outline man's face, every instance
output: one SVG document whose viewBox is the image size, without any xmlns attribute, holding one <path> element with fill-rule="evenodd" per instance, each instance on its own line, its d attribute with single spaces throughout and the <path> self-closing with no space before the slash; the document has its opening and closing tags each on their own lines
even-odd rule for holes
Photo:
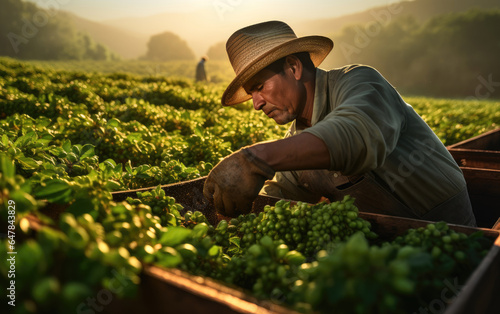
<svg viewBox="0 0 500 314">
<path fill-rule="evenodd" d="M 288 123 L 296 119 L 302 110 L 305 96 L 299 83 L 296 79 L 291 68 L 285 65 L 283 73 L 276 73 L 268 69 L 263 69 L 248 81 L 243 87 L 252 97 L 254 108 L 257 110 L 261 110 L 269 117 L 274 119 L 280 125 Z"/>
</svg>

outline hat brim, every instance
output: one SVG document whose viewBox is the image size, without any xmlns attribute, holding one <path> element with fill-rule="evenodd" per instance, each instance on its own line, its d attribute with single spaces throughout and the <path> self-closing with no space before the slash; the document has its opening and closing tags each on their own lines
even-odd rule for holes
<svg viewBox="0 0 500 314">
<path fill-rule="evenodd" d="M 222 96 L 221 103 L 225 106 L 235 105 L 251 99 L 251 95 L 247 94 L 242 86 L 251 78 L 263 69 L 274 62 L 284 57 L 295 53 L 304 52 L 309 52 L 313 63 L 317 68 L 326 57 L 332 49 L 334 44 L 332 40 L 326 37 L 320 36 L 306 36 L 288 41 L 285 43 L 276 47 L 264 54 L 240 72 L 228 86 Z"/>
</svg>

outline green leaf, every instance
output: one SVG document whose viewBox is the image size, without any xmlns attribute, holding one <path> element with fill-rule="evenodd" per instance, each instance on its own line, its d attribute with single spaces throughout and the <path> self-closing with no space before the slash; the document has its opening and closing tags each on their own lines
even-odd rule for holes
<svg viewBox="0 0 500 314">
<path fill-rule="evenodd" d="M 119 204 L 111 208 L 111 210 L 112 214 L 117 216 L 118 215 L 125 214 L 129 211 L 128 210 L 126 206 L 122 204 Z"/>
<path fill-rule="evenodd" d="M 169 268 L 178 266 L 182 261 L 182 257 L 181 256 L 175 249 L 170 247 L 167 247 L 162 249 L 161 254 L 160 252 L 161 257 L 157 263 L 156 264 L 160 266 Z"/>
<path fill-rule="evenodd" d="M 136 168 L 137 172 L 139 173 L 143 173 L 149 171 L 151 168 L 152 167 L 148 164 L 144 164 L 142 165 L 141 165 L 137 167 Z"/>
<path fill-rule="evenodd" d="M 78 199 L 69 206 L 65 212 L 73 214 L 76 217 L 80 216 L 86 213 L 89 213 L 94 210 L 94 208 L 91 199 L 87 198 L 82 198 L 84 199 Z"/>
<path fill-rule="evenodd" d="M 14 178 L 15 174 L 15 167 L 13 161 L 5 155 L 0 155 L 1 170 L 2 170 L 3 175 L 7 178 Z"/>
<path fill-rule="evenodd" d="M 14 146 L 19 147 L 27 146 L 29 144 L 35 142 L 37 137 L 35 132 L 32 131 L 28 133 L 27 134 L 20 137 L 14 142 Z"/>
<path fill-rule="evenodd" d="M 160 196 L 160 190 L 162 190 L 161 185 L 157 185 L 151 192 L 152 192 L 152 195 L 156 196 Z"/>
<path fill-rule="evenodd" d="M 20 213 L 28 212 L 31 211 L 36 208 L 37 204 L 36 200 L 28 193 L 27 193 L 23 190 L 20 190 L 22 189 L 11 192 L 10 197 L 11 199 L 15 201 L 16 207 L 16 211 Z"/>
<path fill-rule="evenodd" d="M 113 169 L 113 171 L 117 176 L 121 177 L 123 172 L 123 168 L 121 163 L 118 164 L 117 163 Z"/>
<path fill-rule="evenodd" d="M 71 146 L 72 148 L 71 141 L 69 140 L 65 140 L 62 145 L 62 149 L 63 148 L 65 152 L 70 153 L 71 151 Z"/>
<path fill-rule="evenodd" d="M 115 191 L 119 190 L 122 186 L 120 183 L 114 180 L 108 180 L 105 185 L 105 188 L 111 191 Z"/>
<path fill-rule="evenodd" d="M 227 251 L 230 255 L 236 255 L 240 253 L 241 253 L 241 252 L 240 248 L 233 246 L 234 247 L 230 247 Z"/>
<path fill-rule="evenodd" d="M 142 134 L 135 132 L 133 133 L 129 133 L 131 134 L 127 135 L 127 139 L 132 142 L 141 141 L 142 139 Z"/>
<path fill-rule="evenodd" d="M 131 175 L 135 174 L 133 173 L 133 169 L 131 163 L 131 162 L 129 159 L 128 161 L 125 165 L 125 169 L 127 172 L 128 173 Z"/>
<path fill-rule="evenodd" d="M 49 153 L 60 158 L 62 158 L 66 157 L 67 154 L 62 147 L 56 147 L 49 149 Z"/>
<path fill-rule="evenodd" d="M 182 243 L 191 235 L 192 231 L 183 227 L 168 227 L 168 231 L 163 234 L 158 242 L 165 246 L 175 246 Z"/>
<path fill-rule="evenodd" d="M 85 144 L 81 149 L 80 154 L 80 159 L 86 158 L 87 157 L 91 157 L 95 155 L 95 150 L 93 145 L 89 144 Z"/>
<path fill-rule="evenodd" d="M 44 117 L 39 117 L 36 122 L 36 126 L 39 128 L 44 128 L 46 127 L 52 123 L 52 120 L 50 118 Z"/>
<path fill-rule="evenodd" d="M 43 135 L 41 135 L 43 136 L 36 141 L 36 142 L 44 145 L 48 145 L 53 139 L 54 137 L 51 135 L 47 133 Z"/>
<path fill-rule="evenodd" d="M 78 158 L 76 154 L 72 152 L 71 152 L 67 154 L 67 157 L 70 162 L 74 163 L 78 161 Z"/>
<path fill-rule="evenodd" d="M 96 181 L 98 177 L 98 174 L 93 168 L 87 176 L 87 178 L 91 181 Z"/>
<path fill-rule="evenodd" d="M 151 192 L 147 191 L 145 192 L 143 192 L 141 196 L 141 198 L 143 198 L 152 197 L 152 196 Z M 136 192 L 139 193 L 141 192 Z"/>
<path fill-rule="evenodd" d="M 72 146 L 72 151 L 76 156 L 80 156 L 81 145 L 77 145 L 79 144 Z"/>
<path fill-rule="evenodd" d="M 16 148 L 15 146 L 10 146 L 12 147 L 9 147 L 7 151 L 10 155 L 15 156 L 17 156 L 20 152 L 21 154 L 21 150 Z"/>
<path fill-rule="evenodd" d="M 209 248 L 208 255 L 212 257 L 217 257 L 222 251 L 221 247 L 217 245 L 213 245 L 210 249 Z"/>
<path fill-rule="evenodd" d="M 40 161 L 36 161 L 32 158 L 21 156 L 19 157 L 16 158 L 16 159 L 19 163 L 23 169 L 28 170 L 33 170 L 38 168 L 39 164 L 43 163 Z"/>
<path fill-rule="evenodd" d="M 167 213 L 166 216 L 166 221 L 167 225 L 172 226 L 177 226 L 177 220 L 174 214 L 170 213 Z"/>
<path fill-rule="evenodd" d="M 45 199 L 50 202 L 54 202 L 65 201 L 71 195 L 72 191 L 71 186 L 66 182 L 61 180 L 55 179 L 48 182 L 45 186 L 38 189 L 35 193 L 35 197 L 39 199 Z"/>
<path fill-rule="evenodd" d="M 193 229 L 193 235 L 192 233 L 193 238 L 202 238 L 207 235 L 209 227 L 208 226 L 206 223 L 199 223 L 201 224 L 197 224 Z"/>
<path fill-rule="evenodd" d="M 47 154 L 42 154 L 38 155 L 42 158 L 42 164 L 44 168 L 46 167 L 47 163 L 53 166 L 54 164 L 55 166 L 56 162 L 55 158 Z"/>
<path fill-rule="evenodd" d="M 116 127 L 120 126 L 121 122 L 121 121 L 115 118 L 110 119 L 107 123 L 107 126 L 112 127 Z"/>
<path fill-rule="evenodd" d="M 175 204 L 175 208 L 170 207 L 170 215 L 171 213 L 174 217 L 178 217 L 178 218 L 182 217 L 182 216 L 179 211 L 183 209 L 182 205 L 178 204 Z"/>
<path fill-rule="evenodd" d="M 236 245 L 239 249 L 240 247 L 240 240 L 242 240 L 238 237 L 233 237 L 229 239 L 230 243 Z"/>
<path fill-rule="evenodd" d="M 204 129 L 200 126 L 196 126 L 194 130 L 194 134 L 200 137 L 203 137 Z"/>
<path fill-rule="evenodd" d="M 5 146 L 9 146 L 9 144 L 11 144 L 10 140 L 9 140 L 7 135 L 5 134 L 3 134 L 2 137 L 2 144 Z"/>
<path fill-rule="evenodd" d="M 137 150 L 139 153 L 143 153 L 142 149 L 140 148 L 137 142 L 134 142 L 134 146 Z"/>
<path fill-rule="evenodd" d="M 106 160 L 100 164 L 99 165 L 99 166 L 101 170 L 106 170 L 104 169 L 109 168 L 114 169 L 116 166 L 116 162 L 112 159 L 108 159 Z M 102 168 L 101 166 L 102 164 Z"/>
</svg>

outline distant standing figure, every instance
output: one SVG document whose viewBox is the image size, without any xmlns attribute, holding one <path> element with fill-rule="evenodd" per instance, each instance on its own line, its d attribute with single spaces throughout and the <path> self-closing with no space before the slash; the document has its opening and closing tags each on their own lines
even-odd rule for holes
<svg viewBox="0 0 500 314">
<path fill-rule="evenodd" d="M 208 58 L 204 56 L 203 56 L 199 62 L 198 63 L 196 69 L 196 81 L 207 81 L 207 77 L 205 69 L 205 62 L 206 62 Z"/>
</svg>

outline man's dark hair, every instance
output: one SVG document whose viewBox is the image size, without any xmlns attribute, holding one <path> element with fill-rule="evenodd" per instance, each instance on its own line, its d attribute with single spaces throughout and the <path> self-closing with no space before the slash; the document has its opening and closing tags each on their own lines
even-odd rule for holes
<svg viewBox="0 0 500 314">
<path fill-rule="evenodd" d="M 298 58 L 302 64 L 304 68 L 312 72 L 314 71 L 315 67 L 310 57 L 310 56 L 309 52 L 301 52 L 292 54 Z M 284 57 L 280 59 L 267 66 L 266 69 L 270 70 L 276 73 L 282 73 L 284 69 L 284 65 L 286 60 L 286 57 Z"/>
</svg>

